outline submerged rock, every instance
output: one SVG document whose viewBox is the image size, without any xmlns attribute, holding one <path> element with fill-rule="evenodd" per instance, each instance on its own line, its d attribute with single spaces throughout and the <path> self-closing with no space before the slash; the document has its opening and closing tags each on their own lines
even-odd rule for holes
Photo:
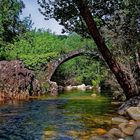
<svg viewBox="0 0 140 140">
<path fill-rule="evenodd" d="M 117 124 L 124 123 L 128 122 L 128 120 L 122 117 L 116 117 L 112 118 L 112 124 Z"/>
<path fill-rule="evenodd" d="M 71 130 L 67 132 L 67 136 L 68 135 L 75 139 L 84 140 L 89 140 L 90 135 L 88 135 L 90 134 L 84 131 L 77 131 Z"/>
<path fill-rule="evenodd" d="M 49 131 L 45 131 L 44 134 L 44 139 L 48 140 L 46 139 L 54 137 L 58 134 L 57 133 L 56 131 L 47 130 Z"/>
<path fill-rule="evenodd" d="M 125 139 L 123 140 L 134 140 L 132 136 L 129 136 L 125 137 Z"/>
<path fill-rule="evenodd" d="M 100 128 L 97 129 L 93 132 L 98 135 L 103 135 L 107 133 L 108 132 L 104 129 Z"/>
<path fill-rule="evenodd" d="M 26 68 L 25 67 L 21 61 L 17 60 L 12 60 L 14 61 L 0 61 L 0 96 L 1 100 L 13 99 L 16 98 L 16 99 L 25 98 L 26 96 L 33 95 L 39 95 L 40 93 L 40 89 L 39 82 L 35 79 L 35 75 L 34 72 Z"/>
</svg>

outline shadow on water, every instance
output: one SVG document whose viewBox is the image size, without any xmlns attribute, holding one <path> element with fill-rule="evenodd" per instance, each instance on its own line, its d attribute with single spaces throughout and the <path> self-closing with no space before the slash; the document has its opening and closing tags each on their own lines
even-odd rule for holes
<svg viewBox="0 0 140 140">
<path fill-rule="evenodd" d="M 34 99 L 26 101 L 20 102 L 13 102 L 7 103 L 0 105 L 0 140 L 60 140 L 68 140 L 81 139 L 85 140 L 94 135 L 100 135 L 104 130 L 104 129 L 108 130 L 111 126 L 111 118 L 116 115 L 115 112 L 114 106 L 111 106 L 109 98 L 99 95 L 96 97 L 92 97 L 90 92 L 80 92 L 76 91 L 76 92 L 62 94 L 56 99 L 50 98 Z"/>
</svg>

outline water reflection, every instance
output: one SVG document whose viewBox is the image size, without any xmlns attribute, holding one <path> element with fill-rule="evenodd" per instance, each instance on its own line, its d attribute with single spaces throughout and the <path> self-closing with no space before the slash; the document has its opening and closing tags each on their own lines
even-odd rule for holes
<svg viewBox="0 0 140 140">
<path fill-rule="evenodd" d="M 72 99 L 64 98 L 60 97 L 59 99 L 54 99 L 46 100 L 48 99 L 40 100 L 31 100 L 19 102 L 11 102 L 0 105 L 0 139 L 5 140 L 60 140 L 65 140 L 82 139 L 87 140 L 90 136 L 98 134 L 105 131 L 104 129 L 109 129 L 111 126 L 111 118 L 115 113 L 114 107 L 110 106 L 110 102 L 106 98 L 98 97 L 95 99 L 79 99 L 81 100 L 76 99 Z"/>
</svg>

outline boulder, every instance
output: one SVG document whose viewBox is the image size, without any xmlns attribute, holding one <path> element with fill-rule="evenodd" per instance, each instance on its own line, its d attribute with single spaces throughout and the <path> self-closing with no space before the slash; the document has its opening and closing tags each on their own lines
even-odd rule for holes
<svg viewBox="0 0 140 140">
<path fill-rule="evenodd" d="M 86 88 L 86 90 L 92 90 L 93 88 L 93 86 L 89 85 L 87 85 Z"/>
<path fill-rule="evenodd" d="M 69 91 L 73 89 L 74 88 L 70 85 L 65 87 L 64 88 L 65 91 Z"/>
<path fill-rule="evenodd" d="M 133 135 L 135 130 L 137 127 L 137 123 L 135 121 L 131 121 L 128 123 L 122 123 L 118 126 L 124 134 L 128 135 L 129 136 Z"/>
<path fill-rule="evenodd" d="M 78 90 L 82 90 L 85 91 L 86 89 L 86 88 L 85 84 L 81 84 L 83 85 L 78 85 L 77 88 Z"/>
<path fill-rule="evenodd" d="M 126 110 L 128 114 L 133 120 L 140 121 L 140 107 L 131 107 Z"/>
<path fill-rule="evenodd" d="M 140 127 L 140 121 L 137 121 L 137 126 Z"/>
<path fill-rule="evenodd" d="M 59 85 L 58 88 L 59 93 L 60 92 L 64 91 L 64 87 Z"/>
<path fill-rule="evenodd" d="M 135 131 L 133 136 L 133 140 L 140 140 L 140 127 L 138 127 Z"/>
<path fill-rule="evenodd" d="M 113 139 L 118 138 L 116 139 L 120 138 L 124 138 L 126 136 L 120 129 L 116 128 L 112 128 L 107 134 L 108 136 L 113 137 L 115 138 Z"/>
<path fill-rule="evenodd" d="M 77 86 L 72 86 L 72 90 L 77 90 Z"/>
<path fill-rule="evenodd" d="M 64 87 L 64 90 L 68 91 L 75 90 L 81 90 L 83 91 L 88 90 L 92 90 L 93 88 L 93 86 L 88 85 L 86 86 L 85 84 L 81 84 L 83 85 L 71 86 L 71 85 Z"/>
<path fill-rule="evenodd" d="M 16 60 L 12 60 L 14 61 L 0 61 L 0 94 L 1 100 L 14 99 L 14 98 L 17 99 L 25 97 L 31 95 L 39 95 L 41 93 L 41 89 L 39 83 L 35 78 L 35 76 L 34 72 L 26 68 L 22 62 L 23 61 Z"/>
<path fill-rule="evenodd" d="M 93 94 L 90 95 L 93 97 L 97 97 L 97 95 L 93 93 Z"/>
<path fill-rule="evenodd" d="M 58 94 L 58 86 L 56 82 L 50 81 L 49 82 L 49 92 L 50 96 L 57 96 Z"/>
<path fill-rule="evenodd" d="M 112 124 L 114 124 L 127 123 L 128 121 L 128 120 L 122 117 L 116 117 L 112 118 Z"/>
<path fill-rule="evenodd" d="M 122 104 L 119 109 L 118 112 L 120 115 L 125 115 L 126 114 L 126 110 L 131 107 L 136 107 L 140 105 L 140 96 L 136 96 L 132 98 Z"/>
</svg>

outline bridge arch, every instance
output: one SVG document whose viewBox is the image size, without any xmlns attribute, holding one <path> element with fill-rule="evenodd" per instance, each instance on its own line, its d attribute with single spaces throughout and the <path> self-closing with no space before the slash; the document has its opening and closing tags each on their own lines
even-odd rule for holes
<svg viewBox="0 0 140 140">
<path fill-rule="evenodd" d="M 46 78 L 47 76 L 47 81 L 51 81 L 51 79 L 56 70 L 60 65 L 69 60 L 78 56 L 85 55 L 85 54 L 89 54 L 93 56 L 97 59 L 101 59 L 102 61 L 102 58 L 97 51 L 93 50 L 80 49 L 78 50 L 72 51 L 62 55 L 58 58 L 54 60 L 47 64 L 47 74 Z"/>
</svg>

